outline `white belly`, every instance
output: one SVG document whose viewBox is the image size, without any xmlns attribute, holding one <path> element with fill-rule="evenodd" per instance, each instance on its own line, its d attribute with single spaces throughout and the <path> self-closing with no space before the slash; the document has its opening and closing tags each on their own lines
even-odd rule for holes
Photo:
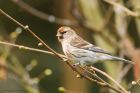
<svg viewBox="0 0 140 93">
<path fill-rule="evenodd" d="M 112 59 L 111 58 L 111 56 L 107 54 L 99 53 L 87 50 L 83 49 L 80 49 L 69 45 L 65 45 L 64 47 L 63 45 L 63 50 L 66 56 L 69 57 L 71 57 L 67 55 L 70 54 L 73 61 L 76 63 L 79 62 L 77 63 L 83 64 L 90 65 L 95 63 L 99 61 L 108 60 Z"/>
</svg>

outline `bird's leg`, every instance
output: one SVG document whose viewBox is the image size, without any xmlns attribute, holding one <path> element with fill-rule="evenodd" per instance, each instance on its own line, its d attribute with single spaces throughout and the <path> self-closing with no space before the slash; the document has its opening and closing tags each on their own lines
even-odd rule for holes
<svg viewBox="0 0 140 93">
<path fill-rule="evenodd" d="M 67 60 L 69 59 L 63 58 L 64 63 L 65 61 L 69 61 Z"/>
<path fill-rule="evenodd" d="M 79 65 L 80 65 L 80 63 L 76 63 L 72 65 L 75 66 L 75 67 Z"/>
<path fill-rule="evenodd" d="M 81 70 L 82 68 L 82 73 L 84 76 L 88 76 L 89 74 L 87 70 L 86 71 L 86 66 L 85 61 L 81 60 L 79 63 Z"/>
<path fill-rule="evenodd" d="M 80 61 L 80 62 L 73 63 L 75 64 L 73 66 L 77 67 L 78 66 L 84 67 L 85 66 L 85 62 L 84 61 Z"/>
<path fill-rule="evenodd" d="M 73 69 L 77 69 L 75 68 L 80 65 L 79 63 L 75 63 L 72 65 Z"/>
</svg>

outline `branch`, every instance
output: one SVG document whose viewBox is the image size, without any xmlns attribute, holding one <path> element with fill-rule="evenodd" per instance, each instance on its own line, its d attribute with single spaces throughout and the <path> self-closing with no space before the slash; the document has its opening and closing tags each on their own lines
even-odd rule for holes
<svg viewBox="0 0 140 93">
<path fill-rule="evenodd" d="M 124 93 L 128 93 L 128 91 L 127 91 L 117 82 L 110 76 L 106 73 L 92 66 L 90 67 L 95 71 L 100 73 L 109 79 L 117 85 Z"/>
<path fill-rule="evenodd" d="M 131 41 L 127 35 L 128 34 L 123 34 L 119 35 L 121 39 L 121 42 L 123 42 L 123 45 L 125 49 L 126 54 L 130 57 L 135 64 L 134 65 L 134 70 L 133 68 L 134 72 L 134 76 L 135 80 L 139 79 L 140 75 L 140 71 L 139 68 L 140 64 L 139 63 L 140 59 L 139 55 L 140 57 L 140 52 L 136 49 Z M 119 31 L 118 30 L 118 32 L 119 32 Z"/>
<path fill-rule="evenodd" d="M 2 65 L 0 63 L 0 69 L 2 69 L 2 68 L 7 70 L 9 72 L 15 75 L 16 75 L 16 78 L 17 76 L 20 80 L 22 85 L 25 85 L 23 87 L 25 88 L 28 93 L 40 93 L 37 85 L 39 84 L 37 82 L 33 82 L 35 81 L 29 77 L 28 73 L 24 72 L 26 73 L 22 73 L 18 70 L 17 69 L 17 68 L 10 64 L 8 66 Z M 19 74 L 19 72 L 20 72 L 20 73 Z M 26 79 L 25 80 L 25 78 L 26 78 Z"/>
<path fill-rule="evenodd" d="M 136 80 L 138 81 L 133 81 L 130 83 L 134 86 L 138 85 L 139 87 L 140 85 L 140 79 Z"/>
<path fill-rule="evenodd" d="M 82 70 L 84 70 L 91 75 L 97 79 L 97 80 L 95 80 L 91 78 L 90 79 L 87 75 L 86 78 L 85 75 L 83 74 L 81 75 L 81 72 L 77 70 L 77 71 L 80 75 L 84 77 L 88 80 L 89 80 L 100 85 L 100 86 L 107 87 L 116 91 L 119 93 L 122 93 L 120 92 L 116 89 L 114 88 L 108 83 L 103 80 L 94 73 L 94 74 L 87 70 L 81 67 Z M 9 43 L 8 42 L 0 41 L 0 44 L 6 45 L 19 48 L 19 49 L 23 49 L 33 51 L 47 54 L 54 55 L 54 53 L 47 51 L 39 49 L 29 47 L 21 45 Z M 61 54 L 59 54 L 60 56 L 66 59 L 67 59 L 67 57 Z M 76 68 L 71 67 L 74 69 Z M 100 81 L 97 81 L 98 79 Z"/>
<path fill-rule="evenodd" d="M 133 44 L 133 43 L 130 39 L 130 37 L 129 37 L 127 32 L 128 24 L 127 25 L 128 21 L 126 19 L 127 17 L 125 13 L 124 12 L 124 11 L 119 12 L 121 11 L 115 11 L 114 9 L 115 13 L 116 21 L 115 19 L 116 25 L 116 29 L 118 30 L 116 30 L 119 37 L 120 37 L 120 41 L 122 42 L 123 46 L 124 49 L 122 50 L 126 49 L 125 50 L 126 55 L 130 57 L 135 64 L 134 65 L 134 76 L 136 80 L 139 79 L 140 75 L 139 66 L 140 66 L 139 64 L 140 56 L 139 58 L 140 52 L 138 51 L 137 50 Z"/>
<path fill-rule="evenodd" d="M 19 48 L 19 49 L 23 49 L 33 51 L 47 54 L 54 55 L 54 53 L 47 51 L 35 48 L 28 47 L 23 45 L 14 44 L 2 41 L 0 41 L 0 44 L 6 45 Z M 59 54 L 61 57 L 67 59 L 67 57 L 61 54 Z"/>
<path fill-rule="evenodd" d="M 45 53 L 46 54 L 54 55 L 54 53 L 48 51 L 45 51 L 45 50 L 40 50 L 41 49 L 31 48 L 31 47 L 23 46 L 24 45 L 12 44 L 12 43 L 4 42 L 4 41 L 0 41 L 0 44 L 3 44 L 3 45 L 8 45 L 8 46 L 16 47 L 20 49 L 25 49 L 25 50 L 35 51 L 35 52 Z M 97 76 L 96 74 L 94 74 L 83 68 L 80 69 L 86 70 L 86 72 L 87 72 L 90 74 L 94 77 L 99 80 L 99 81 L 93 79 L 92 78 L 86 77 L 89 80 L 102 86 L 107 87 L 119 92 L 118 93 L 122 93 L 120 92 L 118 90 L 112 87 L 110 84 L 101 79 L 100 77 Z M 67 59 L 67 57 L 61 54 L 60 54 L 59 55 L 64 58 Z M 0 65 L 0 67 L 3 67 L 7 69 L 7 67 L 3 66 Z M 85 75 L 83 73 L 81 76 L 85 77 Z M 78 70 L 79 74 L 81 74 Z M 72 67 L 73 68 L 73 67 Z M 100 82 L 99 82 L 100 81 Z"/>
<path fill-rule="evenodd" d="M 94 67 L 90 68 L 89 67 L 86 67 L 86 69 L 85 68 L 79 67 L 87 71 L 91 75 L 96 78 L 98 81 L 94 82 L 100 85 L 102 85 L 103 87 L 107 87 L 119 93 L 122 93 L 121 91 L 113 87 L 112 85 L 109 84 L 108 82 L 105 81 L 106 81 L 101 78 L 96 74 L 95 71 L 99 73 L 102 74 L 102 72 L 105 73 L 106 73 Z M 94 68 L 97 69 L 97 70 L 94 70 Z M 90 72 L 90 71 L 92 71 Z M 99 71 L 98 70 L 99 70 Z M 100 73 L 101 72 L 101 73 Z M 100 83 L 101 82 L 101 83 Z"/>
<path fill-rule="evenodd" d="M 64 60 L 62 61 L 67 63 L 67 65 L 68 65 L 75 71 L 79 74 L 86 79 L 90 81 L 98 84 L 102 86 L 107 87 L 119 93 L 124 93 L 128 93 L 120 84 L 116 83 L 116 81 L 109 77 L 111 76 L 108 75 L 104 72 L 103 72 L 100 70 L 94 67 L 92 69 L 96 70 L 95 71 L 100 73 L 104 75 L 109 79 L 111 79 L 114 83 L 115 81 L 115 83 L 121 90 L 115 88 L 111 86 L 108 86 L 106 83 L 97 81 L 98 80 L 95 80 L 88 76 L 83 73 L 83 72 L 85 69 L 79 66 L 76 68 L 71 64 L 69 59 L 65 60 L 64 59 L 60 54 L 56 52 L 51 48 L 40 38 L 30 29 L 29 28 L 27 25 L 25 26 L 20 23 L 6 13 L 0 9 L 0 13 L 5 16 L 12 21 L 27 31 L 32 35 L 40 42 L 51 52 L 57 57 L 62 60 Z M 94 76 L 94 72 L 93 74 L 90 75 Z M 88 72 L 87 69 L 86 71 Z M 82 73 L 81 71 L 82 69 Z M 123 92 L 122 91 L 123 89 Z"/>
<path fill-rule="evenodd" d="M 98 33 L 103 31 L 99 30 L 98 30 L 91 26 L 88 26 L 85 18 L 84 19 L 84 15 L 82 15 L 82 14 L 79 10 L 77 4 L 77 0 L 71 0 L 71 4 L 70 11 L 72 15 L 78 22 L 80 26 L 81 27 L 82 27 L 87 30 L 89 31 L 93 31 Z"/>
<path fill-rule="evenodd" d="M 129 15 L 133 16 L 134 17 L 138 17 L 140 15 L 137 13 L 132 11 L 120 4 L 115 2 L 112 0 L 104 0 L 105 2 L 110 4 L 121 9 Z"/>
<path fill-rule="evenodd" d="M 88 26 L 86 21 L 87 21 L 83 14 L 84 13 L 80 13 L 82 12 L 78 9 L 78 1 L 76 0 L 71 0 L 71 4 L 70 11 L 73 16 L 79 23 L 80 27 L 81 27 L 87 31 L 93 32 L 97 32 L 96 33 L 101 35 L 106 41 L 108 41 L 109 44 L 116 46 L 116 42 L 114 42 L 111 38 L 110 39 L 107 35 L 103 34 L 103 32 L 107 27 L 107 26 L 109 23 L 113 13 L 113 11 L 112 7 L 110 7 L 107 13 L 108 14 L 106 14 L 104 19 L 106 19 L 104 21 L 102 20 L 104 23 L 104 25 L 99 29 L 97 29 L 92 26 Z"/>
<path fill-rule="evenodd" d="M 51 23 L 55 23 L 63 25 L 74 26 L 78 26 L 78 23 L 76 21 L 67 19 L 58 18 L 53 15 L 50 15 L 40 11 L 27 4 L 21 0 L 11 0 L 12 2 L 16 4 L 16 5 L 24 10 L 30 14 L 44 20 L 50 22 Z"/>
<path fill-rule="evenodd" d="M 118 77 L 116 81 L 119 82 L 121 82 L 123 78 L 133 66 L 130 64 L 126 65 L 128 66 L 123 67 L 123 69 L 121 69 L 121 70 Z"/>
<path fill-rule="evenodd" d="M 40 38 L 35 34 L 34 33 L 29 27 L 28 25 L 24 26 L 24 25 L 17 21 L 13 18 L 0 9 L 0 13 L 2 14 L 9 19 L 18 25 L 26 31 L 27 31 L 31 34 L 40 42 L 49 50 L 55 54 L 55 55 L 61 59 L 63 58 L 60 56 L 58 55 L 60 54 L 58 54 L 51 48 Z"/>
</svg>

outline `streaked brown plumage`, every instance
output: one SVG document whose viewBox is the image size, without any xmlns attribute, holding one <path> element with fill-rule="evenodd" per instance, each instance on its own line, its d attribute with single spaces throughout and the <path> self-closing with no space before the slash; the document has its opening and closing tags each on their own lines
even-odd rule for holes
<svg viewBox="0 0 140 93">
<path fill-rule="evenodd" d="M 130 61 L 122 58 L 116 57 L 112 55 L 108 52 L 88 42 L 83 39 L 79 36 L 78 36 L 74 30 L 69 27 L 65 26 L 60 27 L 57 31 L 57 35 L 55 36 L 57 36 L 59 41 L 62 45 L 63 50 L 64 54 L 72 60 L 77 64 L 77 63 L 83 65 L 91 65 L 96 62 L 99 61 L 111 60 L 115 60 L 129 63 L 133 63 Z"/>
</svg>

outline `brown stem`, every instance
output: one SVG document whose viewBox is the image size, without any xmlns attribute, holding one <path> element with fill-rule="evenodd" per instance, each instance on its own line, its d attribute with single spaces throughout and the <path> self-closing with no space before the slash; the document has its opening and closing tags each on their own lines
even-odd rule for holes
<svg viewBox="0 0 140 93">
<path fill-rule="evenodd" d="M 138 17 L 139 16 L 138 13 L 132 11 L 120 4 L 115 2 L 112 0 L 104 0 L 105 2 L 110 4 L 121 9 L 129 15 L 134 17 Z"/>
<path fill-rule="evenodd" d="M 95 71 L 100 73 L 109 79 L 117 85 L 124 93 L 128 93 L 128 91 L 127 91 L 117 82 L 110 76 L 106 73 L 92 66 L 90 67 Z"/>
<path fill-rule="evenodd" d="M 6 45 L 19 48 L 19 49 L 23 49 L 33 51 L 47 54 L 53 55 L 55 54 L 49 51 L 39 49 L 25 46 L 23 45 L 14 44 L 2 41 L 0 41 L 0 44 Z M 59 54 L 60 56 L 66 59 L 67 59 L 67 57 L 61 54 Z"/>
<path fill-rule="evenodd" d="M 70 62 L 70 60 L 64 61 L 62 56 L 58 53 L 56 52 L 50 47 L 40 38 L 30 29 L 29 28 L 28 26 L 25 26 L 20 23 L 6 13 L 0 9 L 0 13 L 5 16 L 12 21 L 24 29 L 29 32 L 40 42 L 51 52 L 57 57 L 61 59 L 65 62 L 68 64 L 66 65 L 68 65 L 75 71 L 86 79 L 90 81 L 98 84 L 102 86 L 107 87 L 119 93 L 128 93 L 124 88 L 109 76 L 109 75 L 102 71 L 94 67 L 92 69 L 96 70 L 95 71 L 100 73 L 107 77 L 109 79 L 113 81 L 121 90 L 115 88 L 105 83 L 103 83 L 93 79 L 90 77 L 84 74 L 83 72 L 79 71 L 80 70 L 78 69 L 82 67 L 77 68 L 74 67 Z M 121 91 L 122 89 L 123 91 L 124 92 Z"/>
<path fill-rule="evenodd" d="M 55 54 L 55 55 L 61 59 L 63 58 L 60 56 L 58 56 L 60 55 L 56 53 L 58 52 L 56 52 L 51 48 L 40 38 L 35 34 L 34 33 L 29 27 L 28 25 L 25 26 L 23 25 L 19 22 L 10 16 L 0 9 L 0 13 L 1 13 L 9 19 L 21 27 L 26 31 L 27 31 L 31 34 L 40 42 L 49 50 Z"/>
<path fill-rule="evenodd" d="M 24 10 L 30 14 L 37 17 L 46 21 L 48 21 L 52 23 L 55 23 L 63 25 L 73 26 L 77 26 L 78 24 L 76 21 L 67 19 L 58 18 L 53 15 L 50 15 L 40 11 L 25 3 L 24 1 L 20 0 L 11 0 L 12 2 L 16 4 L 16 5 Z"/>
</svg>

